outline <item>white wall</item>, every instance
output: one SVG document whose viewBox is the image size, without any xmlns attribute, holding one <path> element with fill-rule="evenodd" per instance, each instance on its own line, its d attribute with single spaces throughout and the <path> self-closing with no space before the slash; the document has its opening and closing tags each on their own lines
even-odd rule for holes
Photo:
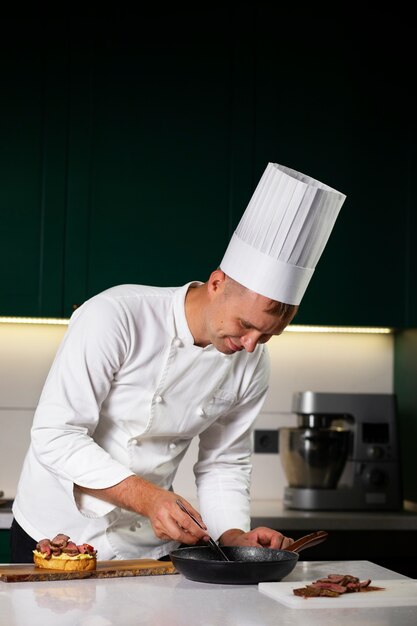
<svg viewBox="0 0 417 626">
<path fill-rule="evenodd" d="M 284 332 L 282 336 L 273 338 L 269 343 L 272 367 L 270 391 L 263 410 L 257 421 L 257 428 L 270 429 L 295 425 L 296 419 L 291 412 L 292 392 L 305 390 L 343 392 L 391 393 L 393 389 L 393 336 L 387 335 L 321 334 Z M 34 411 L 44 382 L 58 346 L 66 330 L 66 326 L 51 326 L 0 324 L 0 490 L 5 492 L 6 497 L 14 497 L 21 465 L 29 442 L 29 433 Z M 281 498 L 286 479 L 280 465 L 279 454 L 254 454 L 252 498 L 257 500 Z M 176 478 L 174 487 L 177 492 L 189 499 L 195 498 L 192 468 L 196 458 L 197 445 L 194 441 L 183 461 Z"/>
<path fill-rule="evenodd" d="M 66 326 L 11 324 L 0 324 L 0 491 L 4 491 L 5 497 L 11 498 L 15 496 L 18 479 L 24 456 L 29 444 L 30 430 L 34 412 L 46 377 L 59 344 L 66 330 Z"/>
<path fill-rule="evenodd" d="M 268 344 L 271 360 L 270 392 L 255 426 L 260 429 L 274 429 L 287 426 L 296 426 L 297 417 L 291 413 L 292 392 L 299 391 L 388 393 L 393 393 L 393 337 L 389 335 L 339 333 L 321 334 L 284 332 L 280 337 L 273 337 Z M 286 480 L 277 454 L 253 454 L 252 499 L 261 500 L 282 499 Z M 197 443 L 194 440 L 176 476 L 175 489 L 185 497 L 195 499 L 192 469 L 197 453 Z"/>
</svg>

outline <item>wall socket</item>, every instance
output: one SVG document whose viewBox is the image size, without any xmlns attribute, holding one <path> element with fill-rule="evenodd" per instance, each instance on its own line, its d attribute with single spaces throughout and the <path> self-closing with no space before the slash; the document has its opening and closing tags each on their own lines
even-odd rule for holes
<svg viewBox="0 0 417 626">
<path fill-rule="evenodd" d="M 279 433 L 278 429 L 273 430 L 254 430 L 254 452 L 257 453 L 275 453 L 275 454 L 279 452 L 279 444 L 278 446 L 279 436 L 278 438 Z"/>
</svg>

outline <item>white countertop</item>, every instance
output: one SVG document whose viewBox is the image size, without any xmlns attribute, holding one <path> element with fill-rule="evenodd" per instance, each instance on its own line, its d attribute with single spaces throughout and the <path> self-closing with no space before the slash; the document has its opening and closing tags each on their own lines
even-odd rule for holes
<svg viewBox="0 0 417 626">
<path fill-rule="evenodd" d="M 191 582 L 179 574 L 143 577 L 26 583 L 10 583 L 0 582 L 0 624 L 10 626 L 97 626 L 127 626 L 132 625 L 160 626 L 164 624 L 171 626 L 274 626 L 281 624 L 309 626 L 351 626 L 355 624 L 378 626 L 416 626 L 416 607 L 351 608 L 346 610 L 320 609 L 309 611 L 288 608 L 258 591 L 257 585 L 219 585 Z M 362 579 L 369 578 L 376 580 L 405 579 L 407 578 L 367 561 L 329 561 L 313 562 L 299 561 L 291 574 L 285 578 L 285 582 L 314 580 L 332 573 L 349 573 Z"/>
</svg>

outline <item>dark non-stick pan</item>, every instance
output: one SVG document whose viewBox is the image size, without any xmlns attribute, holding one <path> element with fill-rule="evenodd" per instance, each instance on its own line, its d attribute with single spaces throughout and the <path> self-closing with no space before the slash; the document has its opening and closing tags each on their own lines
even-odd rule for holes
<svg viewBox="0 0 417 626">
<path fill-rule="evenodd" d="M 230 560 L 226 561 L 220 560 L 215 551 L 209 546 L 191 546 L 174 550 L 170 553 L 170 557 L 176 569 L 188 579 L 199 582 L 223 584 L 256 584 L 263 582 L 279 581 L 286 577 L 294 568 L 298 560 L 300 551 L 324 541 L 328 535 L 324 530 L 304 536 L 295 542 L 286 550 L 271 549 L 262 547 L 240 546 L 222 547 L 223 551 Z"/>
</svg>

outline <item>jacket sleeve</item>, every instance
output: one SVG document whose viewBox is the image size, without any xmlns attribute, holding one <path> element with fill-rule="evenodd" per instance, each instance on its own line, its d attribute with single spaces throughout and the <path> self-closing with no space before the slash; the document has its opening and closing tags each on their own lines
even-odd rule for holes
<svg viewBox="0 0 417 626">
<path fill-rule="evenodd" d="M 39 463 L 58 478 L 70 497 L 74 498 L 73 489 L 75 484 L 91 488 L 104 488 L 115 485 L 134 473 L 115 460 L 93 440 L 93 436 L 98 422 L 101 405 L 109 392 L 115 373 L 119 370 L 128 348 L 128 335 L 122 311 L 117 308 L 117 304 L 103 297 L 94 297 L 75 312 L 55 358 L 43 389 L 35 415 L 31 435 L 31 445 Z M 113 509 L 113 505 L 79 494 L 78 506 L 85 499 L 90 504 L 96 500 L 96 514 L 103 515 Z"/>
<path fill-rule="evenodd" d="M 194 467 L 200 511 L 211 534 L 217 538 L 224 532 L 232 528 L 239 528 L 245 531 L 250 530 L 250 483 L 252 467 L 251 459 L 252 451 L 252 436 L 253 426 L 266 398 L 268 388 L 270 368 L 266 346 L 262 346 L 256 367 L 251 374 L 247 373 L 242 382 L 243 391 L 234 406 L 200 435 L 198 460 Z"/>
</svg>

